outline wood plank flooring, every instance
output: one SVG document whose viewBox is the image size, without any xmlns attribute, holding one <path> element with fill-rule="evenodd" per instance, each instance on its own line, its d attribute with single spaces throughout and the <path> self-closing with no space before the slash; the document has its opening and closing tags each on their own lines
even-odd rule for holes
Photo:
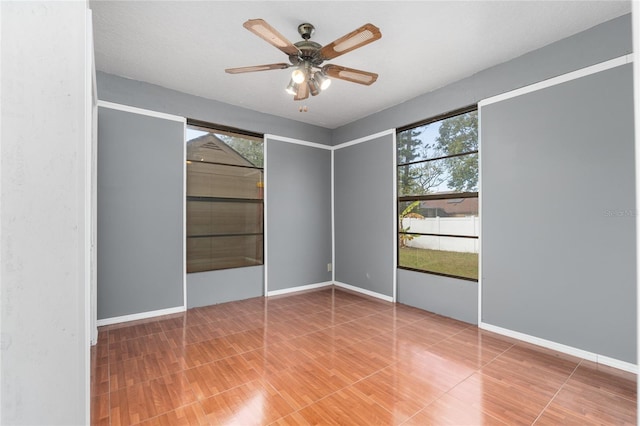
<svg viewBox="0 0 640 426">
<path fill-rule="evenodd" d="M 187 310 L 180 314 L 100 328 L 98 344 L 92 348 L 92 424 L 97 425 L 334 425 L 561 425 L 636 425 L 636 375 L 487 332 L 468 324 L 403 305 L 374 300 L 333 287 L 316 291 L 272 298 L 258 298 Z"/>
</svg>

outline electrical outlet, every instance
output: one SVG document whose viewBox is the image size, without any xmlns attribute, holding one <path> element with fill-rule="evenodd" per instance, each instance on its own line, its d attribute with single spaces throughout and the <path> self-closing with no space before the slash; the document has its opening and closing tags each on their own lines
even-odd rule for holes
<svg viewBox="0 0 640 426">
<path fill-rule="evenodd" d="M 327 266 L 327 271 L 330 272 L 332 271 L 332 263 L 328 263 Z"/>
</svg>

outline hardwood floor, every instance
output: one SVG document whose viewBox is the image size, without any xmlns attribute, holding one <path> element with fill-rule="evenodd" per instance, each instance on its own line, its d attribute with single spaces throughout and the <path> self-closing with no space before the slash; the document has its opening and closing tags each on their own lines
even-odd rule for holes
<svg viewBox="0 0 640 426">
<path fill-rule="evenodd" d="M 343 425 L 555 425 L 636 424 L 636 375 L 483 331 L 477 327 L 407 306 L 379 301 L 334 288 L 273 298 L 258 298 L 189 310 L 185 313 L 100 328 L 98 344 L 92 348 L 92 425 L 207 425 L 211 424 L 268 425 L 338 424 Z"/>
</svg>

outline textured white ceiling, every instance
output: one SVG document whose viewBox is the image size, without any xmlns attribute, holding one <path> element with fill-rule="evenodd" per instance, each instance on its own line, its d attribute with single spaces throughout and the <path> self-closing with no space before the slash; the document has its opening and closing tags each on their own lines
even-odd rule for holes
<svg viewBox="0 0 640 426">
<path fill-rule="evenodd" d="M 102 71 L 247 108 L 328 128 L 335 128 L 438 88 L 631 11 L 631 1 L 264 1 L 132 1 L 90 1 L 94 19 L 96 67 Z M 243 21 L 254 18 L 264 19 L 294 43 L 301 40 L 296 28 L 300 23 L 309 22 L 317 28 L 312 40 L 325 45 L 368 22 L 380 27 L 382 39 L 327 62 L 378 73 L 378 80 L 372 87 L 336 80 L 327 91 L 303 101 L 295 101 L 284 90 L 289 80 L 290 70 L 275 70 L 235 75 L 225 73 L 224 68 L 283 62 L 288 62 L 286 55 L 242 27 Z M 307 106 L 308 112 L 299 112 L 299 106 Z"/>
</svg>

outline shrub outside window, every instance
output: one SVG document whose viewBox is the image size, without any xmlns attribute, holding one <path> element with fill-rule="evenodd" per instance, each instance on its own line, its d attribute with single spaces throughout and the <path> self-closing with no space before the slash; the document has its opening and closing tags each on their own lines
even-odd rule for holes
<svg viewBox="0 0 640 426">
<path fill-rule="evenodd" d="M 187 244 L 187 272 L 198 272 L 263 264 L 263 140 L 261 136 L 222 129 L 189 120 L 187 127 L 186 147 L 187 169 L 186 210 Z"/>
<path fill-rule="evenodd" d="M 421 123 L 397 130 L 398 238 L 398 267 L 407 269 L 476 281 L 478 277 L 479 223 L 478 194 L 478 150 L 477 111 L 474 107 L 430 119 Z"/>
</svg>

